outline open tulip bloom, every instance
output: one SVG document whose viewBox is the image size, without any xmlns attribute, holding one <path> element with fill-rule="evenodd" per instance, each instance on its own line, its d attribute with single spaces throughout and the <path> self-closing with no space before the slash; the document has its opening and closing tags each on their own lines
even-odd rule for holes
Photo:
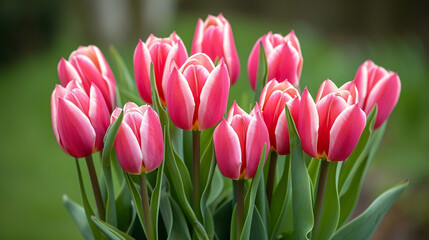
<svg viewBox="0 0 429 240">
<path fill-rule="evenodd" d="M 303 61 L 300 44 L 293 30 L 285 36 L 269 32 L 256 41 L 248 60 L 248 74 L 251 87 L 255 90 L 255 102 L 247 109 L 246 97 L 240 98 L 248 112 L 239 107 L 233 96 L 229 96 L 231 86 L 239 78 L 240 66 L 230 22 L 220 14 L 198 21 L 192 45 L 192 53 L 189 57 L 184 43 L 174 31 L 168 38 L 158 38 L 151 33 L 145 42 L 139 40 L 133 58 L 135 86 L 119 53 L 112 48 L 113 58 L 124 81 L 116 83 L 109 65 L 97 46 L 80 47 L 70 55 L 68 60 L 62 58 L 57 67 L 60 83 L 54 87 L 51 97 L 51 118 L 55 139 L 62 150 L 75 159 L 82 202 L 81 206 L 64 195 L 63 200 L 85 239 L 189 239 L 278 239 L 282 238 L 314 240 L 370 239 L 382 218 L 408 184 L 406 180 L 384 192 L 363 213 L 349 221 L 357 204 L 366 173 L 384 133 L 387 120 L 399 99 L 401 84 L 398 75 L 374 64 L 370 59 L 360 66 L 353 80 L 338 88 L 329 78 L 322 83 L 314 100 L 308 88 L 299 89 Z M 84 157 L 87 166 L 95 203 L 91 203 L 87 197 L 79 160 Z M 92 155 L 99 151 L 100 164 L 94 165 Z M 228 97 L 234 100 L 227 112 Z M 141 99 L 149 105 L 135 104 Z M 96 214 L 90 205 L 98 207 Z"/>
</svg>

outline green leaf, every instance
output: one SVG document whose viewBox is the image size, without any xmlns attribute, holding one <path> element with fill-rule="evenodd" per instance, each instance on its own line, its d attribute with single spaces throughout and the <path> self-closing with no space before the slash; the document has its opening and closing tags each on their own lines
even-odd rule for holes
<svg viewBox="0 0 429 240">
<path fill-rule="evenodd" d="M 311 181 L 311 186 L 312 192 L 311 190 L 313 202 L 313 208 L 315 204 L 315 199 L 317 188 L 318 181 L 320 172 L 321 160 L 316 158 L 312 158 L 308 167 L 308 171 Z"/>
<path fill-rule="evenodd" d="M 408 180 L 406 180 L 393 187 L 382 194 L 360 215 L 353 220 L 342 227 L 335 233 L 331 240 L 340 240 L 344 239 L 353 240 L 357 240 L 370 239 L 373 234 L 384 216 L 396 200 L 405 189 L 408 185 Z"/>
<path fill-rule="evenodd" d="M 262 42 L 260 42 L 259 53 L 258 69 L 257 74 L 255 90 L 255 102 L 259 102 L 260 95 L 263 89 L 267 82 L 268 72 L 268 66 L 266 57 L 264 49 Z"/>
<path fill-rule="evenodd" d="M 205 229 L 206 229 L 209 238 L 213 238 L 215 230 L 214 229 L 213 217 L 211 212 L 208 206 L 207 201 L 210 192 L 212 180 L 214 175 L 216 165 L 215 154 L 214 155 L 212 140 L 210 140 L 209 145 L 204 152 L 201 158 L 200 173 L 201 174 L 200 181 L 203 191 L 201 195 L 200 204 L 201 212 Z"/>
<path fill-rule="evenodd" d="M 106 211 L 106 222 L 114 226 L 117 226 L 117 218 L 114 189 L 112 173 L 110 161 L 110 158 L 116 136 L 123 119 L 123 110 L 117 118 L 111 125 L 108 129 L 104 137 L 104 147 L 102 151 L 102 168 L 106 186 L 107 190 Z"/>
<path fill-rule="evenodd" d="M 90 225 L 89 225 L 86 217 L 84 208 L 75 202 L 68 198 L 69 197 L 65 194 L 64 194 L 62 199 L 64 204 L 72 217 L 75 223 L 83 237 L 87 240 L 93 240 L 94 238 L 91 231 Z"/>
<path fill-rule="evenodd" d="M 121 231 L 126 231 L 128 230 L 133 218 L 135 218 L 131 204 L 132 199 L 129 191 L 127 186 L 125 182 L 124 181 L 119 191 L 119 193 L 115 201 L 117 214 L 118 226 L 117 224 L 118 229 L 123 230 Z"/>
<path fill-rule="evenodd" d="M 261 215 L 257 207 L 254 210 L 254 216 L 252 221 L 250 237 L 250 240 L 268 240 L 267 231 Z"/>
<path fill-rule="evenodd" d="M 272 201 L 270 209 L 270 222 L 269 226 L 270 232 L 270 239 L 276 239 L 281 229 L 280 228 L 285 220 L 286 218 L 286 208 L 288 204 L 290 193 L 289 195 L 290 187 L 289 189 L 290 175 L 290 155 L 287 155 L 285 161 L 284 170 L 281 178 L 273 193 Z"/>
<path fill-rule="evenodd" d="M 232 198 L 231 200 L 226 202 L 222 205 L 216 210 L 213 217 L 214 219 L 215 231 L 217 239 L 228 239 L 230 236 L 230 229 L 232 233 L 232 231 L 231 227 L 232 225 L 234 230 L 235 228 L 235 224 L 231 225 L 233 223 L 227 220 L 232 219 L 233 203 Z M 234 233 L 234 239 L 236 238 L 235 231 Z"/>
<path fill-rule="evenodd" d="M 124 176 L 132 197 L 134 206 L 136 208 L 136 212 L 138 217 L 140 221 L 141 226 L 145 233 L 146 233 L 146 230 L 144 224 L 144 216 L 142 215 L 143 211 L 142 201 L 140 193 L 137 187 L 131 177 L 128 173 L 124 172 Z"/>
<path fill-rule="evenodd" d="M 135 239 L 119 230 L 113 226 L 101 220 L 94 216 L 91 216 L 92 220 L 98 228 L 112 240 L 130 240 Z"/>
<path fill-rule="evenodd" d="M 368 151 L 366 155 L 360 163 L 356 165 L 351 174 L 354 177 L 350 179 L 350 183 L 346 184 L 350 186 L 345 190 L 340 193 L 340 207 L 341 205 L 339 227 L 344 224 L 351 215 L 356 207 L 357 203 L 364 180 L 366 173 L 380 143 L 385 131 L 386 123 L 372 134 L 370 142 Z"/>
<path fill-rule="evenodd" d="M 241 240 L 245 240 L 249 239 L 252 223 L 253 213 L 254 211 L 256 195 L 259 188 L 259 183 L 260 185 L 263 170 L 264 166 L 267 148 L 267 145 L 265 144 L 262 152 L 257 170 L 254 177 L 253 178 L 250 187 L 247 192 L 244 201 L 244 222 L 240 238 Z"/>
<path fill-rule="evenodd" d="M 153 226 L 153 230 L 155 234 L 155 239 L 158 239 L 158 221 L 159 211 L 160 201 L 161 195 L 162 177 L 164 170 L 165 159 L 164 159 L 157 171 L 157 178 L 155 188 L 153 189 L 150 201 L 150 210 Z"/>
<path fill-rule="evenodd" d="M 222 175 L 217 167 L 215 167 L 214 175 L 213 176 L 209 190 L 209 195 L 207 201 L 207 205 L 211 205 L 217 200 L 219 200 L 219 197 L 224 189 L 224 179 Z"/>
<path fill-rule="evenodd" d="M 122 88 L 119 88 L 119 92 L 121 96 L 122 101 L 127 102 L 133 102 L 140 106 L 141 105 L 145 104 L 143 100 L 140 97 L 140 96 L 134 93 Z"/>
<path fill-rule="evenodd" d="M 119 88 L 125 88 L 129 91 L 135 91 L 136 88 L 135 88 L 133 80 L 127 67 L 119 53 L 113 45 L 112 44 L 109 48 L 109 49 L 114 59 L 115 60 L 119 75 L 116 79 L 118 80 L 118 85 L 122 86 Z"/>
<path fill-rule="evenodd" d="M 178 239 L 188 240 L 186 239 L 191 239 L 191 236 L 189 232 L 189 229 L 186 223 L 186 220 L 181 208 L 179 206 L 174 200 L 174 199 L 165 194 L 165 201 L 170 209 L 171 213 L 171 217 L 169 221 L 171 221 L 171 230 L 169 236 L 168 234 L 168 239 L 174 239 L 174 240 Z M 163 217 L 164 219 L 164 214 Z"/>
<path fill-rule="evenodd" d="M 294 240 L 308 239 L 308 235 L 313 228 L 314 221 L 313 216 L 311 185 L 311 181 L 307 170 L 299 136 L 294 121 L 286 104 L 285 108 L 289 132 L 291 154 L 291 168 L 292 190 L 293 218 Z"/>
<path fill-rule="evenodd" d="M 104 237 L 93 222 L 92 223 L 91 216 L 95 214 L 94 213 L 92 208 L 91 207 L 87 197 L 84 185 L 80 168 L 77 157 L 76 159 L 75 157 L 75 161 L 77 169 L 78 179 L 83 206 L 85 211 L 85 215 L 91 229 L 91 231 L 94 237 L 94 239 L 98 240 L 99 239 L 103 239 Z"/>
<path fill-rule="evenodd" d="M 321 164 L 328 164 L 328 172 L 321 210 L 319 222 L 318 226 L 315 226 L 316 230 L 313 236 L 312 235 L 312 240 L 323 240 L 328 239 L 332 236 L 336 229 L 339 220 L 340 212 L 339 200 L 338 191 L 338 184 L 339 172 L 341 169 L 341 163 L 335 162 L 330 162 Z M 319 160 L 322 161 L 327 161 L 325 160 Z"/>
<path fill-rule="evenodd" d="M 367 117 L 367 123 L 357 144 L 353 152 L 344 163 L 340 174 L 339 187 L 340 193 L 343 193 L 347 191 L 354 176 L 355 171 L 360 166 L 358 166 L 363 160 L 366 156 L 369 141 L 373 132 L 373 129 L 375 122 L 377 114 L 377 105 L 372 110 Z"/>
</svg>

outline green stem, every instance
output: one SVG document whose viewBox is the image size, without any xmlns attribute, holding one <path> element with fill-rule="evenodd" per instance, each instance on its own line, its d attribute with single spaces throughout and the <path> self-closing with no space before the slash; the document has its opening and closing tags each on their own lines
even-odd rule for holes
<svg viewBox="0 0 429 240">
<path fill-rule="evenodd" d="M 317 191 L 315 207 L 314 214 L 314 218 L 315 222 L 312 235 L 314 237 L 318 228 L 320 217 L 324 196 L 326 186 L 327 178 L 329 167 L 329 163 L 326 159 L 321 159 L 321 167 L 318 184 Z"/>
<path fill-rule="evenodd" d="M 193 207 L 194 211 L 200 220 L 201 220 L 200 200 L 200 136 L 201 132 L 199 131 L 192 131 L 193 141 L 193 164 L 192 171 L 193 193 Z"/>
<path fill-rule="evenodd" d="M 154 240 L 154 234 L 151 216 L 150 212 L 149 199 L 147 188 L 146 177 L 144 174 L 140 174 L 139 176 L 141 192 L 141 196 L 142 202 L 143 212 L 147 237 L 148 240 Z"/>
<path fill-rule="evenodd" d="M 237 238 L 235 239 L 239 240 L 240 238 L 244 222 L 244 180 L 242 179 L 238 179 L 236 182 L 236 195 L 237 199 L 236 218 L 237 216 L 236 223 L 236 230 Z"/>
<path fill-rule="evenodd" d="M 269 206 L 271 206 L 271 203 L 274 185 L 275 176 L 276 172 L 276 168 L 278 156 L 277 152 L 273 151 L 272 150 L 270 156 L 269 171 L 268 169 L 267 183 L 266 192 Z"/>
<path fill-rule="evenodd" d="M 100 188 L 93 161 L 92 155 L 91 155 L 85 158 L 90 178 L 93 191 L 100 219 L 104 221 L 105 219 L 105 210 L 103 201 Z"/>
</svg>

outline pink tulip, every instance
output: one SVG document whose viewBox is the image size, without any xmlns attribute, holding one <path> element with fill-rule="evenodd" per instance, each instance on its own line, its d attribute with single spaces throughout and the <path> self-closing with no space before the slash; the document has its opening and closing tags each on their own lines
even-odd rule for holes
<svg viewBox="0 0 429 240">
<path fill-rule="evenodd" d="M 347 83 L 339 89 L 330 80 L 326 80 L 319 89 L 318 95 L 316 99 L 316 105 L 319 117 L 319 125 L 317 145 L 317 157 L 326 159 L 330 161 L 344 161 L 353 151 L 361 135 L 366 123 L 366 114 L 361 110 L 356 102 L 356 93 L 354 84 Z M 349 90 L 344 90 L 348 88 Z"/>
<path fill-rule="evenodd" d="M 156 85 L 162 104 L 165 106 L 165 99 L 167 80 L 173 66 L 181 66 L 186 60 L 188 56 L 185 46 L 179 36 L 174 32 L 167 38 L 158 38 L 151 34 L 145 42 L 139 41 L 134 53 L 134 69 L 136 84 L 140 95 L 145 102 L 152 104 L 151 92 L 150 67 L 151 63 L 153 65 Z"/>
<path fill-rule="evenodd" d="M 86 157 L 97 151 L 102 149 L 104 144 L 103 139 L 109 125 L 109 111 L 101 92 L 95 84 L 91 84 L 89 97 L 83 89 L 83 88 L 77 80 L 71 80 L 66 87 L 57 84 L 51 96 L 51 115 L 54 134 L 58 143 L 65 152 L 70 155 L 77 158 Z"/>
<path fill-rule="evenodd" d="M 214 62 L 223 58 L 228 68 L 231 81 L 231 84 L 234 84 L 238 78 L 240 73 L 240 64 L 238 56 L 230 23 L 227 21 L 221 13 L 216 17 L 209 14 L 204 23 L 201 18 L 198 21 L 195 32 L 192 47 L 192 54 L 202 52 L 208 55 L 211 59 Z"/>
<path fill-rule="evenodd" d="M 108 107 L 110 113 L 115 106 L 116 98 L 115 88 L 116 84 L 113 74 L 101 51 L 95 45 L 91 45 L 87 47 L 80 46 L 77 50 L 73 51 L 70 56 L 68 61 L 63 58 L 60 61 L 57 68 L 59 77 L 63 86 L 66 86 L 70 81 L 75 80 L 81 83 L 81 84 L 88 95 L 90 94 L 90 88 L 92 84 L 95 84 L 102 94 Z"/>
<path fill-rule="evenodd" d="M 169 114 L 172 121 L 176 126 L 185 130 L 201 130 L 213 127 L 219 122 L 225 111 L 227 104 L 230 85 L 230 79 L 227 70 L 226 64 L 221 60 L 216 68 L 208 56 L 203 53 L 198 53 L 191 56 L 178 70 L 175 66 L 170 75 L 168 80 L 166 101 Z"/>
<path fill-rule="evenodd" d="M 359 68 L 355 76 L 354 82 L 356 85 L 359 92 L 359 105 L 368 115 L 377 103 L 378 111 L 376 121 L 374 128 L 380 127 L 388 118 L 396 105 L 398 101 L 401 89 L 401 83 L 397 73 L 391 72 L 374 64 L 371 60 L 366 60 Z"/>
<path fill-rule="evenodd" d="M 261 115 L 258 103 L 250 115 L 245 112 L 234 102 L 227 116 L 227 120 L 223 119 L 214 131 L 213 138 L 218 167 L 223 175 L 232 179 L 238 179 L 242 178 L 246 179 L 253 178 L 257 170 L 264 145 L 267 145 L 265 160 L 268 155 L 268 150 L 270 147 L 269 134 Z"/>
<path fill-rule="evenodd" d="M 263 45 L 268 65 L 268 80 L 275 79 L 280 82 L 286 81 L 286 80 L 296 87 L 298 87 L 302 69 L 303 61 L 299 42 L 293 30 L 289 34 L 284 37 L 279 34 L 273 34 L 270 32 L 258 39 L 251 51 L 248 61 L 248 71 L 249 79 L 252 89 L 255 90 L 257 73 L 258 68 L 260 43 Z"/>
<path fill-rule="evenodd" d="M 123 120 L 119 129 L 114 143 L 117 156 L 119 162 L 124 171 L 133 174 L 147 173 L 152 171 L 159 167 L 163 159 L 164 149 L 163 135 L 159 118 L 156 112 L 148 105 L 144 105 L 140 107 L 130 101 L 124 105 L 124 115 Z M 111 119 L 111 124 L 115 121 L 123 109 L 116 108 L 112 114 Z"/>
</svg>

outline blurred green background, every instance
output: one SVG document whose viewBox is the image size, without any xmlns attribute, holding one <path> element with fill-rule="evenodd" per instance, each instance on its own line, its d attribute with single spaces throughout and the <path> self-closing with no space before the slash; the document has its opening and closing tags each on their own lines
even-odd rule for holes
<svg viewBox="0 0 429 240">
<path fill-rule="evenodd" d="M 74 160 L 61 151 L 56 142 L 52 130 L 50 116 L 50 94 L 59 81 L 56 70 L 57 64 L 61 57 L 66 57 L 80 45 L 96 44 L 104 53 L 115 73 L 116 67 L 108 50 L 109 45 L 114 44 L 132 71 L 132 55 L 139 38 L 145 40 L 150 32 L 160 37 L 166 37 L 173 31 L 178 32 L 189 51 L 197 19 L 222 12 L 231 23 L 241 63 L 241 78 L 231 89 L 230 102 L 236 98 L 240 106 L 248 106 L 253 97 L 247 78 L 247 58 L 253 45 L 258 38 L 269 31 L 286 34 L 293 28 L 300 40 L 304 61 L 300 88 L 307 86 L 314 97 L 322 81 L 329 78 L 339 85 L 353 79 L 356 70 L 363 61 L 371 59 L 377 64 L 398 73 L 402 82 L 402 90 L 399 102 L 389 120 L 386 133 L 368 174 L 357 211 L 362 212 L 378 194 L 407 177 L 410 181 L 409 187 L 383 220 L 373 239 L 425 239 L 429 234 L 429 194 L 428 190 L 429 178 L 428 148 L 429 136 L 428 86 L 429 66 L 429 29 L 428 2 L 412 0 L 406 1 L 342 1 L 338 0 L 320 1 L 263 1 L 250 0 L 245 2 L 221 0 L 214 3 L 192 0 L 177 1 L 173 0 L 119 1 L 111 0 L 63 1 L 45 0 L 41 1 L 3 0 L 0 4 L 1 45 L 0 50 L 0 101 L 3 105 L 0 121 L 1 130 L 0 149 L 0 239 L 80 239 L 79 233 L 61 200 L 62 194 L 66 193 L 73 199 L 80 202 Z"/>
</svg>

